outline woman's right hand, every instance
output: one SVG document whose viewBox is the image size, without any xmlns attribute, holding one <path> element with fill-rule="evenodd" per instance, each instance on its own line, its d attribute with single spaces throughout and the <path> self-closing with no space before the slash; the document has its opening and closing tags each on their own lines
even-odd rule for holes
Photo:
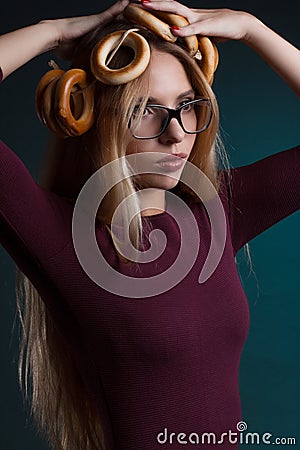
<svg viewBox="0 0 300 450">
<path fill-rule="evenodd" d="M 108 9 L 100 13 L 87 16 L 83 16 L 71 18 L 48 20 L 43 20 L 38 23 L 0 36 L 0 66 L 2 70 L 4 78 L 29 61 L 40 54 L 51 50 L 61 57 L 67 59 L 71 58 L 73 49 L 77 39 L 92 30 L 105 24 L 123 12 L 130 0 L 119 0 Z"/>
<path fill-rule="evenodd" d="M 44 20 L 40 22 L 51 25 L 55 28 L 57 35 L 57 44 L 55 47 L 55 53 L 60 57 L 64 59 L 71 59 L 74 48 L 77 39 L 96 28 L 101 27 L 122 13 L 131 0 L 119 0 L 106 10 L 100 13 L 91 15 L 59 19 L 51 20 Z"/>
</svg>

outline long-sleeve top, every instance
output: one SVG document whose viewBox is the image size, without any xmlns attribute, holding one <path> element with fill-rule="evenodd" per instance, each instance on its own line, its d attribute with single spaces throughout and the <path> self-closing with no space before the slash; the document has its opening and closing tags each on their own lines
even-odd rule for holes
<svg viewBox="0 0 300 450">
<path fill-rule="evenodd" d="M 75 251 L 72 236 L 73 203 L 41 187 L 32 177 L 20 159 L 7 145 L 0 141 L 0 241 L 20 269 L 31 281 L 41 296 L 71 350 L 89 395 L 98 409 L 104 427 L 107 450 L 143 450 L 193 448 L 203 433 L 215 433 L 217 440 L 221 438 L 222 433 L 237 432 L 236 425 L 242 418 L 238 378 L 241 353 L 249 330 L 249 310 L 246 296 L 240 280 L 235 261 L 236 254 L 246 243 L 298 209 L 300 204 L 299 165 L 300 146 L 285 150 L 244 166 L 231 169 L 232 183 L 229 190 L 228 173 L 223 171 L 219 195 L 225 212 L 226 240 L 220 261 L 213 273 L 204 283 L 199 283 L 198 278 L 209 251 L 211 240 L 211 225 L 204 203 L 195 201 L 189 206 L 193 213 L 200 233 L 200 244 L 193 267 L 180 283 L 160 294 L 142 298 L 136 298 L 114 294 L 93 281 L 82 267 Z M 179 253 L 182 237 L 174 217 L 166 211 L 149 217 L 154 229 L 159 228 L 166 234 L 167 246 L 155 262 L 142 263 L 139 277 L 152 277 L 171 266 Z M 117 257 L 107 228 L 96 220 L 95 231 L 97 245 L 109 264 L 122 274 L 136 276 L 135 272 Z M 225 436 L 221 448 L 237 450 L 238 444 L 232 445 Z M 207 444 L 201 448 L 216 448 Z"/>
<path fill-rule="evenodd" d="M 215 271 L 205 283 L 198 283 L 198 277 L 209 250 L 211 238 L 209 217 L 202 201 L 190 205 L 199 227 L 201 242 L 198 255 L 192 269 L 180 283 L 160 295 L 143 298 L 130 298 L 108 292 L 92 280 L 83 269 L 76 255 L 72 238 L 72 217 L 74 205 L 63 198 L 42 188 L 35 182 L 22 162 L 4 143 L 0 141 L 0 231 L 1 243 L 38 291 L 72 350 L 82 377 L 93 400 L 99 409 L 106 432 L 107 448 L 115 450 L 153 450 L 157 448 L 177 448 L 170 433 L 186 433 L 186 438 L 180 435 L 178 440 L 195 439 L 195 433 L 213 432 L 218 437 L 229 430 L 236 431 L 236 423 L 242 419 L 238 381 L 240 357 L 249 329 L 249 311 L 246 297 L 235 265 L 235 256 L 244 244 L 299 208 L 300 200 L 299 173 L 299 146 L 272 155 L 248 165 L 231 169 L 232 181 L 232 195 L 228 187 L 228 174 L 224 171 L 219 195 L 225 210 L 227 233 L 223 255 Z M 168 244 L 156 264 L 143 262 L 140 277 L 149 277 L 173 263 L 179 250 L 181 237 L 175 219 L 166 211 L 149 217 L 154 228 L 160 228 L 166 235 Z M 130 269 L 114 255 L 111 239 L 106 228 L 96 220 L 95 227 L 96 238 L 102 253 L 117 270 L 130 276 Z M 222 448 L 238 448 L 224 440 Z"/>
</svg>

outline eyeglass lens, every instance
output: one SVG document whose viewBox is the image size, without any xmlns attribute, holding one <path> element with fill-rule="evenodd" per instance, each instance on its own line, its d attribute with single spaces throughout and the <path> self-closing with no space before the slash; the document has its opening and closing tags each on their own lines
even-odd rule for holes
<svg viewBox="0 0 300 450">
<path fill-rule="evenodd" d="M 146 138 L 155 137 L 161 133 L 168 121 L 169 113 L 167 109 L 161 106 L 146 105 L 145 109 L 144 109 L 140 118 L 138 118 L 133 115 L 131 125 L 132 131 L 135 137 Z M 211 118 L 211 109 L 209 101 L 201 100 L 191 102 L 184 105 L 180 108 L 180 116 L 183 128 L 185 132 L 190 133 L 200 132 L 206 128 Z"/>
</svg>

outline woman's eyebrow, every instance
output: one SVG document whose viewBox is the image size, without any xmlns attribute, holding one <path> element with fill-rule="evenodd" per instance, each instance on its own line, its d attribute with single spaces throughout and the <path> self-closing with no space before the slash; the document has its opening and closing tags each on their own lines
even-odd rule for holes
<svg viewBox="0 0 300 450">
<path fill-rule="evenodd" d="M 190 95 L 195 95 L 195 91 L 193 89 L 189 89 L 191 90 L 186 91 L 178 96 L 176 100 L 180 100 L 182 98 L 186 97 Z"/>
<path fill-rule="evenodd" d="M 195 95 L 195 91 L 192 89 L 189 90 L 184 92 L 177 96 L 176 101 L 180 100 L 181 99 L 190 95 Z M 159 100 L 154 97 L 150 96 L 147 101 L 147 102 L 152 103 L 159 103 Z M 140 98 L 139 101 L 140 102 L 144 99 Z"/>
</svg>

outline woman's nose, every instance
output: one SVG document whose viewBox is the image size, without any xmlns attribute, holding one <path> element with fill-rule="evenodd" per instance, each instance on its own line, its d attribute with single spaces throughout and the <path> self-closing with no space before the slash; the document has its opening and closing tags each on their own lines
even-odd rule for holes
<svg viewBox="0 0 300 450">
<path fill-rule="evenodd" d="M 177 143 L 181 142 L 184 138 L 185 137 L 185 133 L 181 126 L 176 118 L 172 118 L 169 124 L 164 132 L 159 138 L 160 142 L 164 144 L 173 143 Z"/>
</svg>

